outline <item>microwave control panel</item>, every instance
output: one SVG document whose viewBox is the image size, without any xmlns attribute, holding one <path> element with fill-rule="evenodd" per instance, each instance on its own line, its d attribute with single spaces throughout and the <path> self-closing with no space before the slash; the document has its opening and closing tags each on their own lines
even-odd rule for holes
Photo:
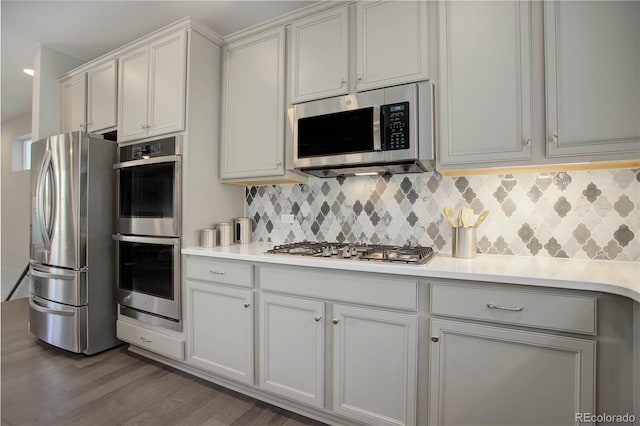
<svg viewBox="0 0 640 426">
<path fill-rule="evenodd" d="M 409 102 L 401 102 L 403 103 L 390 104 L 381 106 L 381 112 L 384 129 L 382 147 L 384 151 L 407 149 L 409 148 Z"/>
</svg>

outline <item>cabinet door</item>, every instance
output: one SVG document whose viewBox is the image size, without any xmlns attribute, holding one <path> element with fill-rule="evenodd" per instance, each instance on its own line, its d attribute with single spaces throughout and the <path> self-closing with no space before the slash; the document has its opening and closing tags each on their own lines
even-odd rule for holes
<svg viewBox="0 0 640 426">
<path fill-rule="evenodd" d="M 187 38 L 185 30 L 181 30 L 151 44 L 149 48 L 149 79 L 148 136 L 168 133 L 183 130 L 185 117 L 186 71 L 186 60 Z"/>
<path fill-rule="evenodd" d="M 61 83 L 61 97 L 62 101 L 61 110 L 61 129 L 63 133 L 79 130 L 85 130 L 86 118 L 85 112 L 86 98 L 86 74 L 82 73 L 64 82 Z"/>
<path fill-rule="evenodd" d="M 88 131 L 93 132 L 116 126 L 117 104 L 117 73 L 116 60 L 114 60 L 90 70 L 87 73 L 87 127 Z"/>
<path fill-rule="evenodd" d="M 386 1 L 374 2 L 364 1 L 356 3 L 356 90 L 360 91 L 403 83 L 428 79 L 427 25 L 427 1 Z"/>
<path fill-rule="evenodd" d="M 254 327 L 253 292 L 248 290 L 210 284 L 187 281 L 187 297 L 189 321 L 189 345 L 188 360 L 193 365 L 216 374 L 249 384 L 253 384 L 253 351 Z"/>
<path fill-rule="evenodd" d="M 525 425 L 576 424 L 575 413 L 593 413 L 595 409 L 595 361 L 596 345 L 593 341 L 436 319 L 432 319 L 429 377 L 429 424 L 434 425 L 481 424 L 504 425 Z"/>
<path fill-rule="evenodd" d="M 260 349 L 259 356 L 260 388 L 319 408 L 323 408 L 324 380 L 324 303 L 316 301 L 263 293 L 260 302 Z"/>
<path fill-rule="evenodd" d="M 294 22 L 291 27 L 290 72 L 289 78 L 290 84 L 290 100 L 292 104 L 320 98 L 346 94 L 348 90 L 348 54 L 349 40 L 348 7 L 341 7 Z"/>
<path fill-rule="evenodd" d="M 147 97 L 148 75 L 148 48 L 145 47 L 134 51 L 119 58 L 118 88 L 118 141 L 121 142 L 141 138 L 146 135 L 147 117 L 147 109 L 148 101 Z"/>
<path fill-rule="evenodd" d="M 341 305 L 335 305 L 332 322 L 334 335 L 333 344 L 333 409 L 340 414 L 370 424 L 383 424 L 402 425 L 415 424 L 416 415 L 417 341 L 417 316 Z"/>
<path fill-rule="evenodd" d="M 483 2 L 465 1 L 439 3 L 439 48 L 441 85 L 440 90 L 440 163 L 444 165 L 530 159 L 532 155 L 532 146 L 531 41 L 530 3 L 526 1 Z"/>
<path fill-rule="evenodd" d="M 221 173 L 223 178 L 238 178 L 276 176 L 284 174 L 284 126 L 285 120 L 284 101 L 285 67 L 284 54 L 284 28 L 278 28 L 229 44 L 224 50 L 223 75 L 223 83 Z"/>
<path fill-rule="evenodd" d="M 547 155 L 552 156 L 640 151 L 640 18 L 640 2 L 608 1 L 592 2 L 544 2 L 547 134 Z"/>
</svg>

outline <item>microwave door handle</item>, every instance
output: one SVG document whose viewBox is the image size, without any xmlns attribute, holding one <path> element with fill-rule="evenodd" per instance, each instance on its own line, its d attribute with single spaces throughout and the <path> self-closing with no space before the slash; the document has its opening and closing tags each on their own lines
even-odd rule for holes
<svg viewBox="0 0 640 426">
<path fill-rule="evenodd" d="M 381 109 L 379 105 L 375 105 L 373 108 L 373 151 L 382 151 L 381 140 Z"/>
</svg>

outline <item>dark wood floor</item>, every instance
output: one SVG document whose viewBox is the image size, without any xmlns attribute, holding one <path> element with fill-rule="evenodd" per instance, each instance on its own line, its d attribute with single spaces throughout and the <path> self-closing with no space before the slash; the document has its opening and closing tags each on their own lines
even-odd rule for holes
<svg viewBox="0 0 640 426">
<path fill-rule="evenodd" d="M 114 425 L 137 424 L 160 425 L 285 425 L 321 424 L 315 421 L 234 392 L 129 352 L 126 345 L 90 357 L 75 354 L 53 347 L 36 339 L 27 330 L 28 307 L 26 298 L 1 303 L 1 411 L 2 425 L 59 425 L 63 424 L 84 425 Z"/>
</svg>

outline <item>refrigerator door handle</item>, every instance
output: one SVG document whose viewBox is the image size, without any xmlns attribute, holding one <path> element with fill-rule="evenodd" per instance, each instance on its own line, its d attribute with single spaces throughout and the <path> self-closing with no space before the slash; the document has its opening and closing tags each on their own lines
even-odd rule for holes
<svg viewBox="0 0 640 426">
<path fill-rule="evenodd" d="M 43 240 L 46 250 L 50 250 L 51 246 L 51 240 L 53 229 L 53 217 L 55 210 L 56 194 L 55 185 L 51 151 L 47 150 L 43 162 L 40 173 L 37 180 L 36 187 L 37 200 L 36 201 L 36 214 L 38 218 L 38 223 L 40 227 Z M 50 179 L 49 184 L 45 187 L 46 179 Z M 46 213 L 47 217 L 45 217 L 45 208 L 49 207 Z"/>
<path fill-rule="evenodd" d="M 73 281 L 76 278 L 75 275 L 58 274 L 45 272 L 44 271 L 40 271 L 32 267 L 31 271 L 31 275 L 34 276 L 42 278 L 56 279 Z"/>
<path fill-rule="evenodd" d="M 76 311 L 72 310 L 65 310 L 53 309 L 43 306 L 30 297 L 29 302 L 32 309 L 39 312 L 47 314 L 59 315 L 68 316 L 74 316 Z"/>
</svg>

